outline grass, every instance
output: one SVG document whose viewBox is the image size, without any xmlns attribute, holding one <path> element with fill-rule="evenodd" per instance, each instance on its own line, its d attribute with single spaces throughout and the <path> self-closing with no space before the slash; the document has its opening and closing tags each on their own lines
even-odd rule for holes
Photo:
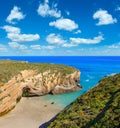
<svg viewBox="0 0 120 128">
<path fill-rule="evenodd" d="M 48 128 L 120 128 L 120 74 L 116 74 L 116 75 L 103 78 L 98 84 L 97 86 L 93 88 L 89 91 L 81 96 L 73 103 L 64 110 L 61 112 L 59 114 L 56 119 L 52 122 Z"/>
<path fill-rule="evenodd" d="M 65 76 L 63 75 L 69 74 L 77 70 L 77 69 L 74 68 L 69 66 L 61 65 L 54 64 L 40 63 L 28 63 L 23 61 L 19 61 L 5 60 L 0 60 L 0 87 L 2 86 L 11 79 L 11 78 L 19 73 L 21 72 L 19 71 L 25 70 L 29 70 L 31 69 L 37 71 L 38 73 L 43 72 L 47 70 L 51 70 L 51 73 L 56 73 L 60 72 L 61 74 L 61 75 Z"/>
</svg>

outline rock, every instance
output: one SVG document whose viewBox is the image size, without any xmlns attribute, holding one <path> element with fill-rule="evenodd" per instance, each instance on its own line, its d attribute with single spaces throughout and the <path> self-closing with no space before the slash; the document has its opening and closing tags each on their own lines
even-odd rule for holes
<svg viewBox="0 0 120 128">
<path fill-rule="evenodd" d="M 51 102 L 51 104 L 54 104 L 54 102 Z"/>
<path fill-rule="evenodd" d="M 10 81 L 0 88 L 0 115 L 1 115 L 6 112 L 7 112 L 13 108 L 17 104 L 18 100 L 19 97 L 24 96 L 28 97 L 29 96 L 39 96 L 44 95 L 49 93 L 56 94 L 65 93 L 75 91 L 81 89 L 81 88 L 78 84 L 80 77 L 80 72 L 78 71 L 76 71 L 71 74 L 64 75 L 59 72 L 57 73 L 52 72 L 49 70 L 38 74 L 36 71 L 32 70 L 23 70 L 25 71 L 21 71 L 21 73 L 12 78 Z M 53 104 L 54 104 L 54 102 L 50 103 Z"/>
</svg>

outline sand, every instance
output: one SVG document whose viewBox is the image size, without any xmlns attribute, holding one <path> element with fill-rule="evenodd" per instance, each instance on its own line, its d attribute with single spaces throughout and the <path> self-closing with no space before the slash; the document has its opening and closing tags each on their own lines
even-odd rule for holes
<svg viewBox="0 0 120 128">
<path fill-rule="evenodd" d="M 33 97 L 31 98 L 22 98 L 21 100 L 13 110 L 6 115 L 2 117 L 0 117 L 0 128 L 43 128 L 43 124 L 51 119 L 65 107 L 63 107 L 55 103 L 53 104 L 51 104 L 52 102 L 48 100 L 45 100 L 44 97 Z"/>
</svg>

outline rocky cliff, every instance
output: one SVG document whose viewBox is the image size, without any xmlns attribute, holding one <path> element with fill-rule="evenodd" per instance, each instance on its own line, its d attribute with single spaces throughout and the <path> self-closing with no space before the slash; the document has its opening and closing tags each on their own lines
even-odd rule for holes
<svg viewBox="0 0 120 128">
<path fill-rule="evenodd" d="M 15 76 L 0 88 L 0 115 L 2 115 L 6 113 L 11 110 L 15 106 L 22 96 L 39 96 L 44 95 L 49 93 L 56 94 L 64 93 L 73 91 L 77 90 L 81 88 L 78 84 L 80 75 L 80 72 L 78 71 L 77 70 L 70 74 L 63 74 L 60 72 L 54 72 L 51 70 L 49 70 L 39 73 L 35 70 L 24 70 L 19 73 L 19 74 Z"/>
</svg>

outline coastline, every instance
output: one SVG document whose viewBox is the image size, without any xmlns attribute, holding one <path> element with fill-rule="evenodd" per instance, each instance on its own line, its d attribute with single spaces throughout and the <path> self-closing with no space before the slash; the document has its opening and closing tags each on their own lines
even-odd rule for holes
<svg viewBox="0 0 120 128">
<path fill-rule="evenodd" d="M 2 117 L 0 117 L 0 126 L 3 128 L 25 128 L 23 127 L 30 128 L 38 128 L 43 124 L 47 122 L 54 117 L 62 110 L 64 109 L 64 107 L 59 105 L 60 104 L 57 104 L 53 101 L 52 103 L 50 100 L 46 100 L 45 101 L 44 96 L 40 96 L 42 97 L 38 97 L 22 98 L 21 100 L 13 110 L 8 114 Z"/>
<path fill-rule="evenodd" d="M 96 85 L 97 81 L 99 80 L 106 75 L 109 74 L 116 72 L 120 72 L 119 70 L 120 68 L 119 59 L 109 59 L 109 58 L 103 61 L 102 61 L 98 59 L 94 61 L 92 60 L 91 62 L 91 58 L 80 60 L 82 59 L 80 58 L 79 58 L 75 60 L 70 58 L 70 61 L 68 61 L 68 59 L 64 59 L 63 57 L 63 59 L 59 60 L 59 63 L 65 64 L 70 66 L 72 61 L 72 66 L 79 68 L 77 69 L 82 69 L 82 72 L 81 85 L 83 85 L 83 90 L 76 92 L 70 93 L 70 95 L 68 94 L 62 94 L 62 96 L 56 95 L 58 101 L 66 104 L 69 100 L 73 100 L 73 97 L 77 97 L 87 91 L 95 85 Z M 33 111 L 27 113 L 29 107 L 30 107 L 26 100 L 23 101 L 23 97 L 20 102 L 21 103 L 18 103 L 14 110 L 12 110 L 9 114 L 5 116 L 4 117 L 5 120 L 3 122 L 3 118 L 0 118 L 0 126 L 3 128 L 10 128 L 8 125 L 12 126 L 11 128 L 27 128 L 27 127 L 32 128 L 39 128 L 40 125 L 46 122 L 47 122 L 56 115 L 57 112 L 55 114 L 53 111 L 53 116 L 52 116 L 48 119 L 47 119 L 42 122 L 42 118 L 47 118 L 47 111 L 44 115 L 45 117 L 40 116 L 40 120 L 37 114 L 35 116 L 34 114 L 34 118 L 36 116 L 35 120 L 31 114 L 29 114 Z M 51 102 L 45 101 L 43 97 L 38 97 L 42 100 L 41 101 L 40 107 L 41 109 L 45 107 L 43 107 L 46 103 L 47 102 L 49 107 L 52 110 L 50 106 L 55 107 L 56 105 L 58 110 L 60 108 L 62 107 L 58 105 L 58 102 L 52 105 L 51 106 Z M 22 102 L 27 102 L 26 103 L 26 104 L 24 103 L 23 108 L 25 107 L 24 105 L 29 106 L 25 108 L 24 111 L 20 111 L 15 117 L 15 112 L 17 113 L 16 109 L 23 109 L 19 107 L 17 106 L 23 106 L 20 104 L 23 104 Z M 36 60 L 35 60 L 33 56 L 33 60 L 31 58 L 27 57 L 33 61 L 42 61 L 40 57 L 40 59 L 36 58 Z M 56 61 L 53 57 L 53 60 L 47 60 L 47 62 L 58 63 L 58 62 L 54 62 Z M 86 64 L 86 60 L 90 63 L 90 64 Z M 23 116 L 22 114 L 26 114 L 27 116 Z M 38 108 L 37 110 L 33 110 L 35 111 L 39 111 Z M 33 104 L 35 100 L 33 98 Z M 43 105 L 41 105 L 43 101 L 44 102 Z M 56 111 L 58 111 L 55 108 L 54 110 Z M 88 79 L 90 81 L 85 81 Z M 28 115 L 30 116 L 32 116 L 28 118 Z M 19 127 L 15 125 L 20 125 Z M 64 60 L 66 60 L 67 61 L 62 61 Z M 46 111 L 48 108 L 47 106 Z M 81 60 L 81 63 L 79 61 Z M 97 64 L 100 63 L 100 65 Z M 54 98 L 51 99 L 54 100 Z M 9 116 L 10 113 L 11 116 Z M 10 122 L 11 120 L 13 122 Z M 37 124 L 34 123 L 38 122 L 37 123 Z M 27 60 L 26 57 L 25 59 Z M 50 110 L 48 111 L 51 112 Z M 22 119 L 24 118 L 25 120 Z M 90 62 L 88 61 L 90 60 Z M 9 120 L 10 118 L 10 121 Z"/>
</svg>

